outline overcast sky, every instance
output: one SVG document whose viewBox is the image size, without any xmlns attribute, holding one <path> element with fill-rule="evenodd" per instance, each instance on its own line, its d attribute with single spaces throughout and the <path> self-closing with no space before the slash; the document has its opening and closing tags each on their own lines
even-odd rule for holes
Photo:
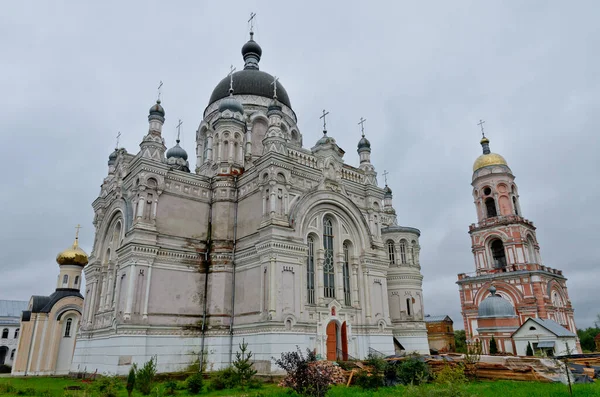
<svg viewBox="0 0 600 397">
<path fill-rule="evenodd" d="M 257 12 L 256 38 L 264 50 L 260 68 L 279 77 L 290 97 L 307 148 L 321 137 L 320 111 L 328 109 L 328 132 L 346 152 L 345 162 L 358 166 L 359 119 L 363 116 L 380 184 L 387 169 L 400 224 L 420 228 L 426 313 L 451 315 L 457 328 L 462 328 L 456 273 L 475 271 L 467 226 L 477 220 L 470 187 L 473 160 L 481 153 L 478 119 L 484 119 L 492 151 L 503 154 L 517 178 L 523 215 L 536 224 L 544 264 L 565 271 L 578 327 L 590 326 L 599 311 L 599 195 L 600 58 L 599 3 L 592 1 L 453 1 L 429 2 L 322 2 L 185 1 L 5 2 L 0 18 L 0 35 L 3 39 L 0 66 L 0 152 L 4 165 L 0 194 L 0 299 L 29 299 L 29 295 L 52 293 L 58 272 L 54 256 L 72 243 L 76 224 L 82 223 L 80 243 L 89 254 L 93 242 L 92 203 L 107 172 L 107 157 L 114 148 L 117 131 L 122 131 L 121 145 L 134 154 L 148 129 L 147 112 L 155 100 L 158 81 L 163 80 L 163 102 L 166 112 L 165 138 L 169 147 L 174 144 L 177 120 L 182 118 L 182 146 L 193 155 L 194 135 L 214 86 L 227 74 L 230 66 L 243 67 L 240 49 L 247 39 L 249 12 Z"/>
</svg>

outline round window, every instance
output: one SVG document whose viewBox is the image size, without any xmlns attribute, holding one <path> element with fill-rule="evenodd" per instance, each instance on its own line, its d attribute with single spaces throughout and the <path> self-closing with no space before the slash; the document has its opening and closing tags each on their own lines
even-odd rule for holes
<svg viewBox="0 0 600 397">
<path fill-rule="evenodd" d="M 485 190 L 483 191 L 485 195 L 490 195 L 491 193 L 491 188 L 487 187 L 483 189 Z"/>
</svg>

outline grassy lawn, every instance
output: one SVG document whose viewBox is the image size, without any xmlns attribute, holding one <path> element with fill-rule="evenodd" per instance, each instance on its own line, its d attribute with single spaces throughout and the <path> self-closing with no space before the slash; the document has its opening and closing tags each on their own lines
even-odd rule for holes
<svg viewBox="0 0 600 397">
<path fill-rule="evenodd" d="M 53 397 L 77 397 L 95 397 L 99 394 L 84 391 L 87 385 L 78 380 L 62 378 L 38 377 L 28 378 L 0 378 L 0 396 Z M 496 381 L 495 382 L 488 381 L 484 382 L 473 382 L 466 385 L 465 390 L 468 396 L 480 396 L 537 397 L 552 397 L 569 396 L 568 387 L 561 384 L 555 384 L 528 382 Z M 427 396 L 436 386 L 430 384 L 411 390 L 403 386 L 384 388 L 374 391 L 363 390 L 357 387 L 336 386 L 328 393 L 330 397 L 354 396 L 358 397 L 375 396 L 379 397 L 408 395 L 415 396 Z M 266 384 L 262 389 L 249 391 L 231 390 L 204 392 L 202 396 L 218 397 L 229 396 L 246 396 L 250 397 L 259 396 L 290 396 L 287 390 L 272 384 Z M 573 395 L 581 397 L 600 396 L 600 382 L 592 384 L 573 385 Z M 66 386 L 82 386 L 84 390 L 78 391 L 65 391 Z M 181 396 L 188 395 L 186 390 L 178 390 L 175 394 Z M 126 397 L 127 393 L 123 386 L 118 396 Z M 6 388 L 7 384 L 15 389 L 7 392 Z M 134 391 L 134 396 L 141 396 L 140 392 Z"/>
</svg>

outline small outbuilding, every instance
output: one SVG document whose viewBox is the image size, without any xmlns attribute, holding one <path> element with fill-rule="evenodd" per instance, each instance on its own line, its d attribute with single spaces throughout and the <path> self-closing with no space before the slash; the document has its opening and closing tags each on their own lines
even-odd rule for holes
<svg viewBox="0 0 600 397">
<path fill-rule="evenodd" d="M 554 321 L 537 318 L 529 318 L 513 333 L 512 338 L 515 344 L 517 355 L 526 355 L 527 346 L 530 342 L 534 353 L 542 353 L 548 356 L 572 354 L 577 351 L 577 335 Z"/>
</svg>

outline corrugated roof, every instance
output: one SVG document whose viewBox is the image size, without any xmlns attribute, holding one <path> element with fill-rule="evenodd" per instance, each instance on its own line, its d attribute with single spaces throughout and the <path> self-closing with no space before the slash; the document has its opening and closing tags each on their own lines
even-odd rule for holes
<svg viewBox="0 0 600 397">
<path fill-rule="evenodd" d="M 427 315 L 424 317 L 424 321 L 427 322 L 439 322 L 443 321 L 448 320 L 452 322 L 451 318 L 447 315 L 437 315 L 435 316 Z"/>
<path fill-rule="evenodd" d="M 26 310 L 28 305 L 28 301 L 4 300 L 0 300 L 0 317 L 15 317 L 20 318 L 22 311 Z"/>
<path fill-rule="evenodd" d="M 559 337 L 576 337 L 576 334 L 575 334 L 559 324 L 552 320 L 548 320 L 537 318 L 530 318 L 530 319 L 545 328 Z"/>
</svg>

